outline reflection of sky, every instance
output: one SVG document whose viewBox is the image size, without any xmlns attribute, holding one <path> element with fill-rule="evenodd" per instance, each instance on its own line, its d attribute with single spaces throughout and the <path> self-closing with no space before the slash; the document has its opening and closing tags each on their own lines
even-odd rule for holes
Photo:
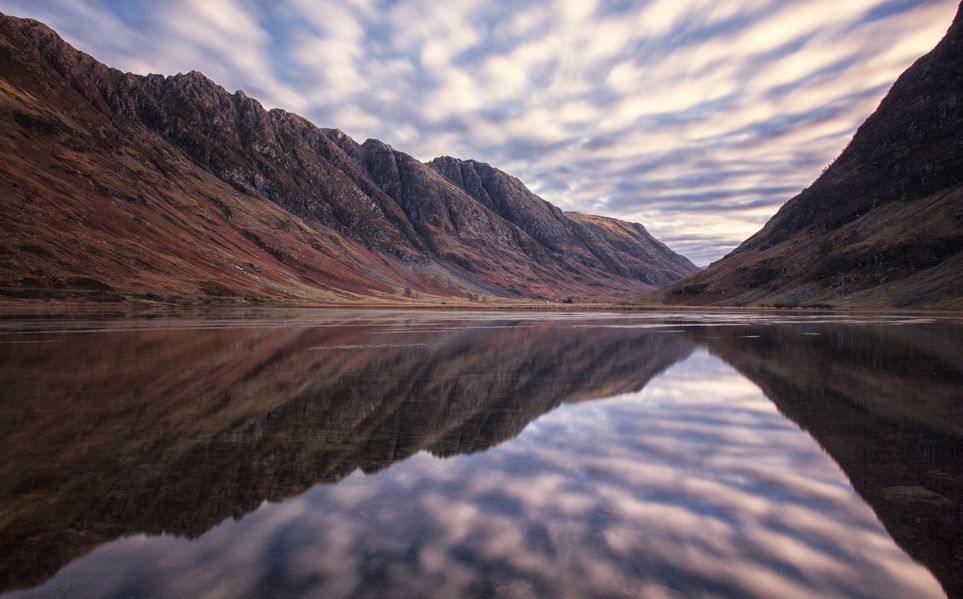
<svg viewBox="0 0 963 599">
<path fill-rule="evenodd" d="M 673 597 L 683 593 L 699 595 L 789 597 L 926 597 L 943 595 L 934 577 L 899 550 L 838 468 L 808 435 L 782 417 L 754 385 L 702 350 L 632 395 L 562 407 L 533 423 L 520 436 L 486 452 L 442 460 L 423 453 L 373 476 L 355 474 L 336 485 L 317 487 L 295 499 L 265 506 L 239 521 L 227 521 L 196 540 L 136 536 L 109 543 L 66 567 L 35 593 L 77 596 L 165 595 L 173 596 L 311 595 L 333 597 L 352 595 L 441 596 L 624 596 Z"/>
</svg>

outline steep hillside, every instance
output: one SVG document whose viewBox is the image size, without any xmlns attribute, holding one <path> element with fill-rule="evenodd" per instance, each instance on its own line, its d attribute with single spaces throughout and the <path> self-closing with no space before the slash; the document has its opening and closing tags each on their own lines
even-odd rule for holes
<svg viewBox="0 0 963 599">
<path fill-rule="evenodd" d="M 920 59 L 898 79 L 875 113 L 861 126 L 841 156 L 808 188 L 785 204 L 763 229 L 706 270 L 671 286 L 659 295 L 667 303 L 740 305 L 789 305 L 826 304 L 844 306 L 936 307 L 963 308 L 963 47 L 963 21 L 959 12 L 947 35 L 934 50 Z"/>
<path fill-rule="evenodd" d="M 279 109 L 267 110 L 240 91 L 232 94 L 199 73 L 139 76 L 111 69 L 70 46 L 39 22 L 0 15 L 0 146 L 6 159 L 0 169 L 0 231 L 0 292 L 13 297 L 87 297 L 93 299 L 339 301 L 418 294 L 471 297 L 479 295 L 549 299 L 606 300 L 638 293 L 693 272 L 692 265 L 646 234 L 619 237 L 616 242 L 576 233 L 584 228 L 556 208 L 538 200 L 568 234 L 558 243 L 530 226 L 526 205 L 505 206 L 529 197 L 506 197 L 497 209 L 424 164 L 374 139 L 360 145 L 338 130 L 320 129 L 301 117 Z"/>
</svg>

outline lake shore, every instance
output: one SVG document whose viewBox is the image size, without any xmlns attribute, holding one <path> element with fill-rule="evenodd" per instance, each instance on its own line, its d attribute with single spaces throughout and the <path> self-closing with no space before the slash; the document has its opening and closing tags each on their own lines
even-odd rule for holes
<svg viewBox="0 0 963 599">
<path fill-rule="evenodd" d="M 209 314 L 228 312 L 237 313 L 270 311 L 339 310 L 443 311 L 524 312 L 614 312 L 623 313 L 646 312 L 710 313 L 864 314 L 877 315 L 886 314 L 944 316 L 963 316 L 963 311 L 937 308 L 839 307 L 703 306 L 660 304 L 637 304 L 610 302 L 586 303 L 542 302 L 532 300 L 487 302 L 445 301 L 430 302 L 420 301 L 308 302 L 232 302 L 200 301 L 196 303 L 178 303 L 131 301 L 107 302 L 85 301 L 0 299 L 0 318 L 35 315 L 130 314 L 134 313 Z"/>
</svg>

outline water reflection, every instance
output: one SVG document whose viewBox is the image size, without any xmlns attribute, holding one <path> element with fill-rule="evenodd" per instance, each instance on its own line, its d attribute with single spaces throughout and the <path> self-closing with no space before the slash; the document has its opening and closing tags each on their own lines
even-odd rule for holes
<svg viewBox="0 0 963 599">
<path fill-rule="evenodd" d="M 963 360 L 960 331 L 950 325 L 740 321 L 696 317 L 447 317 L 350 314 L 331 317 L 208 323 L 75 323 L 68 334 L 50 323 L 9 325 L 0 342 L 0 552 L 0 588 L 27 595 L 114 596 L 288 595 L 359 596 L 671 596 L 675 593 L 753 596 L 934 596 L 959 594 Z"/>
</svg>

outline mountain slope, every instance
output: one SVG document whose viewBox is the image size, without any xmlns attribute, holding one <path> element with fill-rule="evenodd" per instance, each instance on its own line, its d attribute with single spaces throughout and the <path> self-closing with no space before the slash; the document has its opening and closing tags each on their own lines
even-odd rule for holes
<svg viewBox="0 0 963 599">
<path fill-rule="evenodd" d="M 808 188 L 785 204 L 765 227 L 708 269 L 661 292 L 662 299 L 669 303 L 739 305 L 780 304 L 793 305 L 818 304 L 905 307 L 917 306 L 963 308 L 963 179 L 963 21 L 959 12 L 947 35 L 934 50 L 920 59 L 897 80 L 874 114 L 865 121 L 841 156 Z"/>
<path fill-rule="evenodd" d="M 338 130 L 317 128 L 305 119 L 279 109 L 267 110 L 241 91 L 231 94 L 199 73 L 139 76 L 111 69 L 71 47 L 39 22 L 0 15 L 0 146 L 9 158 L 0 169 L 0 188 L 7 199 L 0 209 L 0 225 L 6 236 L 0 252 L 0 288 L 7 297 L 145 298 L 195 302 L 200 297 L 255 301 L 339 301 L 375 297 L 398 297 L 404 287 L 435 296 L 487 295 L 548 299 L 608 300 L 648 290 L 694 271 L 692 265 L 646 234 L 618 237 L 618 253 L 598 239 L 571 234 L 559 245 L 527 227 L 524 210 L 495 209 L 425 164 L 374 139 L 358 144 Z M 578 221 L 539 199 L 566 231 L 583 230 Z"/>
<path fill-rule="evenodd" d="M 600 262 L 605 270 L 620 276 L 662 286 L 679 278 L 679 273 L 691 274 L 699 270 L 689 260 L 675 253 L 649 234 L 642 225 L 601 217 L 564 212 L 528 190 L 521 181 L 489 165 L 470 160 L 464 161 L 445 156 L 433 160 L 428 164 L 447 179 L 494 212 L 517 224 L 528 234 L 553 253 L 564 255 L 569 265 L 578 267 L 579 271 L 597 268 Z"/>
</svg>

